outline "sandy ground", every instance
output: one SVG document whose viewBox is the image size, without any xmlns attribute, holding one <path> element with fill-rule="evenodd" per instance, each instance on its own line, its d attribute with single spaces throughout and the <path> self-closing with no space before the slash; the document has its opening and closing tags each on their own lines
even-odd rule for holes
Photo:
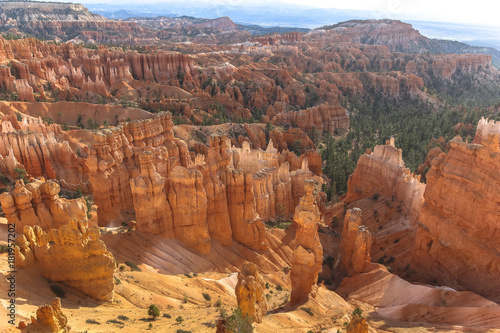
<svg viewBox="0 0 500 333">
<path fill-rule="evenodd" d="M 289 267 L 291 255 L 290 243 L 294 236 L 293 227 L 286 230 L 268 229 L 269 249 L 260 253 L 251 250 L 239 244 L 226 248 L 214 242 L 210 256 L 203 257 L 185 248 L 177 241 L 135 232 L 123 232 L 119 229 L 110 229 L 101 236 L 117 260 L 115 296 L 113 302 L 103 302 L 97 301 L 68 286 L 43 278 L 37 268 L 20 269 L 17 274 L 16 297 L 18 315 L 17 320 L 27 320 L 36 313 L 37 307 L 51 302 L 55 296 L 49 286 L 56 284 L 63 288 L 67 295 L 60 300 L 72 332 L 176 332 L 180 330 L 195 332 L 214 332 L 221 308 L 230 314 L 237 305 L 234 290 L 238 268 L 246 260 L 257 262 L 268 285 L 265 292 L 269 305 L 269 310 L 262 323 L 254 325 L 256 332 L 338 332 L 346 332 L 343 328 L 354 308 L 359 307 L 375 332 L 500 332 L 480 325 L 483 317 L 488 325 L 495 325 L 496 304 L 490 303 L 469 292 L 470 296 L 447 304 L 434 304 L 432 298 L 427 297 L 427 310 L 433 312 L 432 323 L 424 323 L 425 315 L 412 322 L 394 320 L 402 314 L 398 306 L 418 312 L 413 303 L 425 303 L 426 294 L 416 286 L 401 280 L 392 274 L 376 272 L 362 277 L 348 284 L 357 296 L 345 299 L 320 284 L 316 296 L 306 303 L 294 308 L 287 306 L 290 295 L 289 272 L 282 267 Z M 0 297 L 0 332 L 17 331 L 7 325 L 6 308 L 8 300 L 4 292 Z M 156 304 L 160 310 L 160 317 L 152 321 L 147 314 L 149 304 Z M 450 321 L 459 321 L 460 317 L 470 316 L 469 326 L 450 325 Z M 0 268 L 4 276 L 7 269 L 7 254 L 0 254 Z M 321 232 L 321 236 L 324 242 L 336 243 L 335 236 Z M 394 301 L 377 307 L 373 306 L 373 298 Z M 5 277 L 0 279 L 1 291 L 9 289 Z M 127 265 L 127 261 L 135 263 L 142 271 L 134 271 Z M 5 224 L 0 222 L 0 237 L 5 238 Z M 182 322 L 175 321 L 182 316 Z"/>
</svg>

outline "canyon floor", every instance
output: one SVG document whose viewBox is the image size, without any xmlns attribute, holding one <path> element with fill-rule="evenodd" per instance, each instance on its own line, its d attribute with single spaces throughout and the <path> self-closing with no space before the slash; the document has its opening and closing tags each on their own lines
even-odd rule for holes
<svg viewBox="0 0 500 333">
<path fill-rule="evenodd" d="M 66 295 L 60 300 L 72 332 L 148 332 L 173 332 L 180 330 L 195 332 L 214 332 L 222 311 L 230 315 L 237 305 L 234 290 L 237 280 L 236 265 L 244 261 L 248 254 L 243 247 L 235 245 L 230 249 L 215 243 L 209 256 L 203 257 L 183 247 L 178 241 L 147 236 L 135 231 L 126 232 L 120 228 L 102 229 L 102 238 L 117 260 L 115 296 L 113 302 L 96 301 L 73 288 L 46 279 L 34 268 L 20 269 L 17 274 L 16 290 L 18 318 L 28 320 L 39 306 L 50 303 L 55 296 L 50 286 L 60 286 Z M 265 257 L 257 258 L 270 272 L 262 275 L 265 281 L 269 309 L 261 324 L 254 324 L 255 332 L 343 332 L 353 310 L 359 307 L 374 332 L 500 332 L 500 330 L 391 320 L 380 316 L 373 305 L 352 299 L 347 301 L 320 283 L 315 297 L 311 297 L 307 303 L 292 307 L 287 305 L 290 295 L 290 278 L 286 269 L 272 271 L 272 265 Z M 291 226 L 288 230 L 274 229 L 268 231 L 268 238 L 283 241 L 291 240 L 295 229 Z M 373 277 L 381 272 L 371 274 L 371 284 L 365 284 L 360 290 L 372 289 L 372 295 L 384 291 L 379 285 L 384 278 Z M 153 321 L 147 314 L 149 304 L 157 304 L 160 310 L 160 317 Z M 478 308 L 472 315 L 489 321 L 495 320 L 489 313 Z M 0 267 L 3 273 L 7 271 L 7 255 L 3 253 L 0 257 Z M 401 288 L 394 292 L 404 294 L 407 298 L 418 297 L 409 295 L 411 288 Z M 448 312 L 449 319 L 445 315 L 438 319 L 444 323 L 454 320 L 454 314 Z M 19 331 L 5 325 L 6 319 L 1 326 L 6 333 Z M 470 299 L 463 299 L 462 303 L 473 303 L 478 296 L 471 293 Z M 2 235 L 6 233 L 6 222 L 3 218 L 0 225 Z M 141 271 L 135 270 L 127 264 L 133 261 Z M 2 278 L 2 289 L 7 289 L 7 282 Z M 332 241 L 335 237 L 323 237 L 322 241 Z M 391 295 L 395 300 L 401 295 Z M 419 294 L 422 290 L 412 291 Z"/>
</svg>

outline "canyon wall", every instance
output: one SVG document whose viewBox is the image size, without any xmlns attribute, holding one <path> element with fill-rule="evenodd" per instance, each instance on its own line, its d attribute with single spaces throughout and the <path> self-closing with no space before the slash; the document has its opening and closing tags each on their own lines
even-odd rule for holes
<svg viewBox="0 0 500 333">
<path fill-rule="evenodd" d="M 425 189 L 425 184 L 421 183 L 419 175 L 412 175 L 410 170 L 406 168 L 402 156 L 402 151 L 394 146 L 394 139 L 392 138 L 384 145 L 376 146 L 372 152 L 362 155 L 359 159 L 355 170 L 348 180 L 348 192 L 345 200 L 349 203 L 355 202 L 360 199 L 376 195 L 379 196 L 385 195 L 390 196 L 395 196 L 403 205 L 405 211 L 409 212 L 413 221 L 417 216 L 423 201 L 423 197 Z"/>
<path fill-rule="evenodd" d="M 425 202 L 418 217 L 418 229 L 413 257 L 427 277 L 454 288 L 471 290 L 495 301 L 500 301 L 500 291 L 498 287 L 500 272 L 500 257 L 497 250 L 500 246 L 498 218 L 500 214 L 500 123 L 483 119 L 479 121 L 476 137 L 473 144 L 464 143 L 459 136 L 449 142 L 450 149 L 447 154 L 442 153 L 432 161 L 431 168 L 427 173 L 427 184 L 424 195 Z"/>
<path fill-rule="evenodd" d="M 212 238 L 226 245 L 231 245 L 233 239 L 255 249 L 266 249 L 264 221 L 274 219 L 279 214 L 287 216 L 292 213 L 294 205 L 298 204 L 305 178 L 316 178 L 321 184 L 321 179 L 308 169 L 307 157 L 303 158 L 301 169 L 290 171 L 289 163 L 282 159 L 271 141 L 266 150 L 252 150 L 248 142 L 244 141 L 241 148 L 232 147 L 228 138 L 215 136 L 211 137 L 208 146 L 197 148 L 204 153 L 191 156 L 184 141 L 175 138 L 172 131 L 173 125 L 170 115 L 165 114 L 149 120 L 132 122 L 96 132 L 86 163 L 98 213 L 100 225 L 116 224 L 126 219 L 126 212 L 135 213 L 137 221 L 137 231 L 159 234 L 178 239 L 191 248 L 206 254 L 210 251 L 210 242 Z"/>
</svg>

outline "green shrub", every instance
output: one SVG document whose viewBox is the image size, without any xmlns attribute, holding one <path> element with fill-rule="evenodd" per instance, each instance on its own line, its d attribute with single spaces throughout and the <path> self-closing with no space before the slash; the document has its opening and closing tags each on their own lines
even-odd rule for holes
<svg viewBox="0 0 500 333">
<path fill-rule="evenodd" d="M 155 320 L 158 316 L 159 318 L 160 312 L 158 308 L 155 304 L 151 304 L 149 307 L 148 311 L 148 315 L 154 318 L 152 319 Z"/>
<path fill-rule="evenodd" d="M 222 303 L 221 299 L 218 299 L 215 303 L 215 307 L 221 307 Z"/>
<path fill-rule="evenodd" d="M 101 325 L 100 324 L 100 323 L 93 319 L 88 319 L 87 318 L 86 323 L 91 324 Z"/>
<path fill-rule="evenodd" d="M 164 312 L 163 317 L 170 319 L 171 317 L 171 315 L 166 313 L 165 314 Z"/>
<path fill-rule="evenodd" d="M 352 314 L 353 317 L 356 316 L 362 317 L 362 310 L 359 308 L 355 308 Z"/>
<path fill-rule="evenodd" d="M 129 320 L 129 318 L 128 317 L 123 315 L 119 315 L 118 318 L 120 320 Z"/>
<path fill-rule="evenodd" d="M 137 271 L 141 272 L 142 271 L 138 266 L 133 263 L 129 261 L 126 261 L 125 264 L 130 267 L 131 267 L 133 271 Z"/>
<path fill-rule="evenodd" d="M 252 320 L 248 314 L 244 316 L 241 311 L 238 307 L 229 318 L 227 316 L 225 326 L 226 330 L 230 332 L 247 333 L 253 332 Z"/>
<path fill-rule="evenodd" d="M 113 323 L 121 325 L 125 325 L 125 323 L 121 321 L 115 319 L 111 319 L 106 322 L 108 323 Z"/>
<path fill-rule="evenodd" d="M 276 287 L 277 292 L 278 291 L 282 291 L 283 289 L 281 285 L 279 283 Z"/>
<path fill-rule="evenodd" d="M 181 324 L 184 320 L 182 316 L 178 316 L 175 320 L 176 320 L 176 322 L 180 324 L 180 322 Z"/>
<path fill-rule="evenodd" d="M 0 253 L 4 253 L 8 252 L 9 249 L 8 244 L 0 244 Z"/>
<path fill-rule="evenodd" d="M 202 293 L 203 296 L 206 301 L 211 301 L 211 296 L 207 293 Z"/>
<path fill-rule="evenodd" d="M 300 309 L 304 311 L 310 315 L 310 316 L 314 316 L 314 314 L 311 309 L 312 308 L 306 307 L 301 307 Z"/>
</svg>

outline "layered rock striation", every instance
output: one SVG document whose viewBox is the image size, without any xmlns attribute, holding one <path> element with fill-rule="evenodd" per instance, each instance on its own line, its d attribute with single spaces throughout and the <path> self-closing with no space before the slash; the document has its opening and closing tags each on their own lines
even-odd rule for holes
<svg viewBox="0 0 500 333">
<path fill-rule="evenodd" d="M 210 136 L 209 146 L 198 146 L 198 151 L 202 154 L 190 155 L 185 142 L 174 137 L 172 132 L 173 124 L 170 116 L 165 114 L 149 120 L 132 122 L 95 133 L 93 143 L 86 161 L 95 201 L 98 208 L 99 225 L 106 225 L 120 222 L 126 219 L 124 211 L 135 212 L 137 220 L 137 231 L 159 234 L 181 240 L 184 244 L 202 253 L 209 253 L 211 238 L 229 247 L 234 239 L 254 249 L 266 249 L 264 221 L 274 219 L 279 214 L 286 216 L 292 213 L 302 194 L 305 178 L 318 178 L 309 170 L 307 156 L 303 156 L 301 169 L 290 171 L 289 163 L 282 159 L 271 141 L 266 150 L 251 149 L 249 142 L 242 142 L 242 148 L 233 147 L 226 137 Z"/>
</svg>

